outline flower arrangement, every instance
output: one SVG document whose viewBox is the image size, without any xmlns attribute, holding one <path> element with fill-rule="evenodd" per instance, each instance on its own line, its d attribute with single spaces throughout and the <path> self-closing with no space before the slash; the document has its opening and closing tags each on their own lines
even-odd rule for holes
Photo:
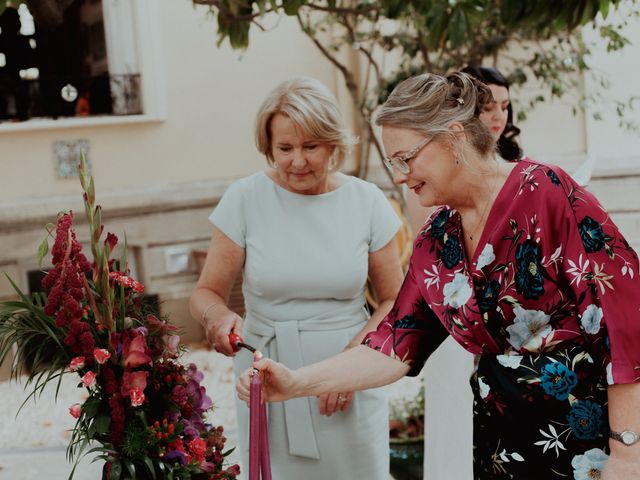
<svg viewBox="0 0 640 480">
<path fill-rule="evenodd" d="M 389 426 L 391 442 L 400 443 L 407 441 L 422 440 L 424 437 L 424 426 L 425 396 L 423 383 L 421 380 L 419 390 L 415 396 L 407 398 L 400 398 L 392 400 L 389 404 L 390 412 Z"/>
<path fill-rule="evenodd" d="M 103 478 L 111 480 L 126 479 L 190 479 L 194 480 L 235 479 L 239 474 L 239 465 L 227 465 L 223 427 L 214 427 L 206 423 L 205 414 L 213 405 L 201 383 L 203 376 L 192 363 L 186 367 L 180 363 L 179 337 L 175 326 L 155 315 L 144 301 L 144 286 L 131 277 L 126 258 L 126 240 L 121 259 L 110 258 L 119 239 L 111 232 L 102 240 L 101 206 L 95 204 L 94 179 L 87 176 L 85 160 L 82 156 L 79 172 L 88 224 L 93 262 L 86 257 L 74 231 L 72 211 L 59 214 L 56 226 L 48 225 L 49 235 L 55 238 L 51 251 L 52 267 L 41 282 L 47 294 L 25 295 L 10 278 L 20 300 L 0 302 L 0 363 L 15 348 L 11 372 L 14 378 L 21 374 L 26 360 L 31 364 L 27 384 L 35 386 L 26 401 L 41 392 L 48 383 L 57 381 L 59 386 L 63 375 L 70 372 L 79 376 L 78 387 L 86 389 L 88 397 L 84 403 L 70 406 L 69 412 L 77 421 L 73 429 L 67 455 L 75 464 L 70 474 L 71 479 L 78 461 L 85 454 L 94 454 L 104 460 Z M 48 239 L 44 240 L 38 251 L 40 263 L 48 251 Z"/>
<path fill-rule="evenodd" d="M 423 379 L 421 379 L 417 393 L 410 397 L 393 399 L 389 403 L 390 410 L 389 423 L 390 445 L 390 470 L 393 478 L 397 480 L 416 480 L 423 479 L 425 421 L 425 392 Z"/>
</svg>

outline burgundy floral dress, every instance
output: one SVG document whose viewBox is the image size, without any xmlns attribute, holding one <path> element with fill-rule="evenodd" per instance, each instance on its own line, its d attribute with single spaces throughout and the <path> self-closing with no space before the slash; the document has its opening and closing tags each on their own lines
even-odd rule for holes
<svg viewBox="0 0 640 480">
<path fill-rule="evenodd" d="M 449 334 L 468 351 L 477 355 L 477 367 L 471 379 L 474 401 L 474 475 L 476 479 L 589 479 L 605 465 L 608 448 L 607 385 L 640 382 L 640 275 L 637 257 L 597 200 L 557 167 L 524 159 L 515 165 L 493 205 L 473 259 L 465 258 L 460 214 L 448 207 L 442 207 L 431 216 L 416 239 L 409 270 L 393 309 L 376 331 L 365 337 L 364 344 L 411 365 L 410 375 L 417 374 L 431 354 Z"/>
</svg>

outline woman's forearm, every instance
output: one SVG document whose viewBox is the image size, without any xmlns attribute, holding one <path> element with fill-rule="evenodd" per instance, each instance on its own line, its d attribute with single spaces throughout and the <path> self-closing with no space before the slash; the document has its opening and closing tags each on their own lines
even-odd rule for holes
<svg viewBox="0 0 640 480">
<path fill-rule="evenodd" d="M 626 385 L 612 385 L 608 387 L 609 421 L 611 430 L 618 432 L 629 430 L 640 433 L 640 384 L 628 384 Z M 604 470 L 607 474 L 602 478 L 611 479 L 623 478 L 636 480 L 640 478 L 640 443 L 627 446 L 616 440 L 610 438 L 609 443 L 611 453 L 610 460 L 611 464 Z M 620 476 L 623 471 L 626 476 Z"/>
<path fill-rule="evenodd" d="M 298 383 L 295 389 L 295 396 L 316 396 L 326 393 L 362 390 L 377 387 L 391 383 L 406 375 L 410 367 L 398 360 L 389 357 L 366 346 L 361 345 L 345 351 L 324 361 L 303 367 L 297 371 Z"/>
<path fill-rule="evenodd" d="M 208 314 L 223 307 L 227 309 L 225 300 L 218 294 L 217 294 L 210 289 L 203 288 L 199 288 L 195 290 L 190 298 L 189 304 L 189 308 L 191 316 L 204 326 L 206 326 L 206 320 L 203 314 Z"/>
</svg>

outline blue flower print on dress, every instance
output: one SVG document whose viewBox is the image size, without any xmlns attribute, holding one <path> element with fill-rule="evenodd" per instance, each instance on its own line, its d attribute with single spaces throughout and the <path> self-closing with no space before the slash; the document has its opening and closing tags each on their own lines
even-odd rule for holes
<svg viewBox="0 0 640 480">
<path fill-rule="evenodd" d="M 585 440 L 592 440 L 598 437 L 603 423 L 602 417 L 603 413 L 602 407 L 598 404 L 589 400 L 579 400 L 573 404 L 571 410 L 567 415 L 567 419 L 572 431 L 578 439 Z"/>
<path fill-rule="evenodd" d="M 518 245 L 515 256 L 516 262 L 516 267 L 515 282 L 517 292 L 521 294 L 528 299 L 538 299 L 544 292 L 544 278 L 542 274 L 542 267 L 540 264 L 540 255 L 539 246 L 534 241 L 529 239 Z"/>
<path fill-rule="evenodd" d="M 442 242 L 446 232 L 446 227 L 449 217 L 449 210 L 444 209 L 438 213 L 431 223 L 431 236 L 436 239 Z"/>
<path fill-rule="evenodd" d="M 407 329 L 415 329 L 416 327 L 416 321 L 414 316 L 412 315 L 407 315 L 402 318 L 395 324 L 396 328 Z"/>
<path fill-rule="evenodd" d="M 497 280 L 492 280 L 487 284 L 485 285 L 482 291 L 478 300 L 478 306 L 481 313 L 489 312 L 495 310 L 498 304 L 498 300 L 500 291 L 500 284 Z"/>
<path fill-rule="evenodd" d="M 591 480 L 600 478 L 605 465 L 609 457 L 604 451 L 598 448 L 593 448 L 580 455 L 575 455 L 572 460 L 571 463 L 574 473 L 574 480 Z"/>
<path fill-rule="evenodd" d="M 441 252 L 441 257 L 445 266 L 450 269 L 451 269 L 461 262 L 463 258 L 463 254 L 462 247 L 459 240 L 457 236 L 450 236 L 445 243 L 443 248 Z"/>
<path fill-rule="evenodd" d="M 550 168 L 547 172 L 547 175 L 550 179 L 552 184 L 557 185 L 555 186 L 560 186 L 561 184 L 560 180 L 556 173 L 552 170 Z"/>
<path fill-rule="evenodd" d="M 552 396 L 559 400 L 566 400 L 568 397 L 570 392 L 577 385 L 577 378 L 576 374 L 562 363 L 557 362 L 555 363 L 550 363 L 544 366 L 541 372 L 540 381 L 542 387 L 547 394 Z"/>
<path fill-rule="evenodd" d="M 603 249 L 605 245 L 605 236 L 601 224 L 589 216 L 585 216 L 581 221 L 578 226 L 579 233 L 586 252 L 591 253 L 599 251 Z"/>
</svg>

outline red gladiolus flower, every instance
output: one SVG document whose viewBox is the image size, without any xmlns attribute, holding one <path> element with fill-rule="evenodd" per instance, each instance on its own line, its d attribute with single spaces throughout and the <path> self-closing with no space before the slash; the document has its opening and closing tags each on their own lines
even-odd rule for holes
<svg viewBox="0 0 640 480">
<path fill-rule="evenodd" d="M 89 371 L 81 378 L 82 382 L 85 387 L 89 388 L 95 385 L 96 379 L 96 373 L 92 371 Z"/>
<path fill-rule="evenodd" d="M 110 352 L 108 351 L 109 350 L 96 348 L 95 350 L 94 348 L 93 354 L 95 359 L 98 364 L 104 364 L 111 356 Z"/>
<path fill-rule="evenodd" d="M 118 241 L 118 239 L 116 235 L 112 233 L 108 232 L 106 238 L 104 242 L 109 248 L 109 252 L 111 253 L 115 247 Z"/>
<path fill-rule="evenodd" d="M 73 358 L 72 359 L 68 366 L 68 370 L 74 372 L 84 368 L 85 364 L 85 358 L 82 356 L 78 356 Z"/>
<path fill-rule="evenodd" d="M 146 353 L 148 349 L 144 335 L 141 333 L 137 333 L 135 337 L 131 340 L 129 336 L 125 336 L 123 348 L 124 348 L 124 366 L 135 368 L 147 364 L 151 364 L 152 360 L 150 356 Z"/>
<path fill-rule="evenodd" d="M 81 405 L 77 404 L 75 404 L 69 407 L 69 412 L 71 415 L 73 417 L 77 419 L 80 417 L 81 413 Z"/>
</svg>

